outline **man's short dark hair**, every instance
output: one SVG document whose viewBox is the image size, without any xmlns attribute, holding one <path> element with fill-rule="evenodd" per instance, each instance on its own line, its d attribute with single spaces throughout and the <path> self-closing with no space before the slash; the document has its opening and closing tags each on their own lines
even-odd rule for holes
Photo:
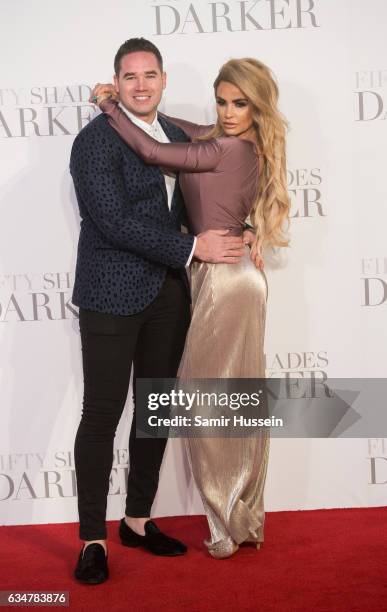
<svg viewBox="0 0 387 612">
<path fill-rule="evenodd" d="M 121 64 L 121 60 L 125 55 L 136 52 L 146 52 L 154 54 L 158 62 L 159 67 L 161 72 L 163 72 L 163 60 L 160 52 L 158 48 L 150 41 L 146 39 L 141 37 L 142 38 L 133 38 L 129 39 L 122 44 L 118 50 L 115 57 L 114 62 L 114 68 L 116 76 L 118 76 L 120 71 Z"/>
</svg>

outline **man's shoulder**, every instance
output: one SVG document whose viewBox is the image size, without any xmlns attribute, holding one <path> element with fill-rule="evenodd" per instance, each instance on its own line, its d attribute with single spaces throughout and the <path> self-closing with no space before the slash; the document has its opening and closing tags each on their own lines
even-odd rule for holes
<svg viewBox="0 0 387 612">
<path fill-rule="evenodd" d="M 108 159 L 112 164 L 114 160 L 121 158 L 122 150 L 122 145 L 120 139 L 115 131 L 109 124 L 106 115 L 100 114 L 89 122 L 87 125 L 82 128 L 75 138 L 72 145 L 70 159 L 70 169 L 71 173 L 82 167 L 86 163 L 90 163 L 95 164 L 98 160 L 101 164 Z"/>
<path fill-rule="evenodd" d="M 94 141 L 95 143 L 100 138 L 107 138 L 112 141 L 116 140 L 114 131 L 109 124 L 106 114 L 101 113 L 93 119 L 86 125 L 82 128 L 74 140 L 73 146 L 76 147 L 83 144 L 88 144 Z"/>
</svg>

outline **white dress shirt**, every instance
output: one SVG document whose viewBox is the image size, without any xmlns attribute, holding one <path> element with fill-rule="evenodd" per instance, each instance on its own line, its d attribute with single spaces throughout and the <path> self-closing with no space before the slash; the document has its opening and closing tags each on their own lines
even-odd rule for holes
<svg viewBox="0 0 387 612">
<path fill-rule="evenodd" d="M 157 112 L 152 123 L 150 124 L 142 120 L 127 109 L 120 103 L 118 104 L 123 111 L 130 119 L 136 125 L 157 141 L 164 143 L 169 143 L 170 141 L 164 131 L 158 119 Z M 176 181 L 175 177 L 163 174 L 164 177 L 167 195 L 168 208 L 171 211 L 172 200 Z M 196 245 L 196 238 L 195 236 L 192 250 L 186 264 L 186 267 L 190 265 Z"/>
</svg>

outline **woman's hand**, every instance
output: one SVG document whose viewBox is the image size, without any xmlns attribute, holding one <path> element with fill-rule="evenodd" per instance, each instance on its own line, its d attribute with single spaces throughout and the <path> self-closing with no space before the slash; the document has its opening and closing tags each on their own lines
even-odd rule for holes
<svg viewBox="0 0 387 612">
<path fill-rule="evenodd" d="M 115 100 L 119 100 L 119 97 L 115 89 L 113 84 L 103 84 L 97 83 L 94 87 L 92 91 L 90 96 L 89 101 L 98 105 L 104 100 L 108 98 L 111 98 Z"/>
<path fill-rule="evenodd" d="M 245 230 L 243 233 L 243 243 L 250 247 L 251 252 L 250 257 L 254 264 L 257 269 L 263 270 L 264 266 L 264 261 L 260 249 L 257 248 L 256 241 L 256 236 L 254 232 L 250 230 Z"/>
</svg>

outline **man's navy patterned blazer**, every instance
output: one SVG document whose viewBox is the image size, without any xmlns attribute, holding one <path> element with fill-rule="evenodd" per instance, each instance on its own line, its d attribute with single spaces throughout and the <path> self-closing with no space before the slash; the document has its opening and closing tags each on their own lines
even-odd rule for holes
<svg viewBox="0 0 387 612">
<path fill-rule="evenodd" d="M 101 114 L 84 127 L 74 140 L 71 156 L 70 165 L 81 216 L 81 227 L 78 248 L 75 282 L 72 300 L 74 304 L 85 309 L 111 314 L 130 315 L 141 311 L 155 299 L 166 276 L 167 267 L 184 268 L 193 247 L 194 236 L 180 233 L 181 218 L 184 211 L 181 193 L 177 181 L 170 212 L 168 207 L 164 176 L 159 167 L 145 164 L 122 140 L 109 124 L 106 116 Z M 187 137 L 181 129 L 159 117 L 162 126 L 170 141 L 188 141 Z"/>
</svg>

